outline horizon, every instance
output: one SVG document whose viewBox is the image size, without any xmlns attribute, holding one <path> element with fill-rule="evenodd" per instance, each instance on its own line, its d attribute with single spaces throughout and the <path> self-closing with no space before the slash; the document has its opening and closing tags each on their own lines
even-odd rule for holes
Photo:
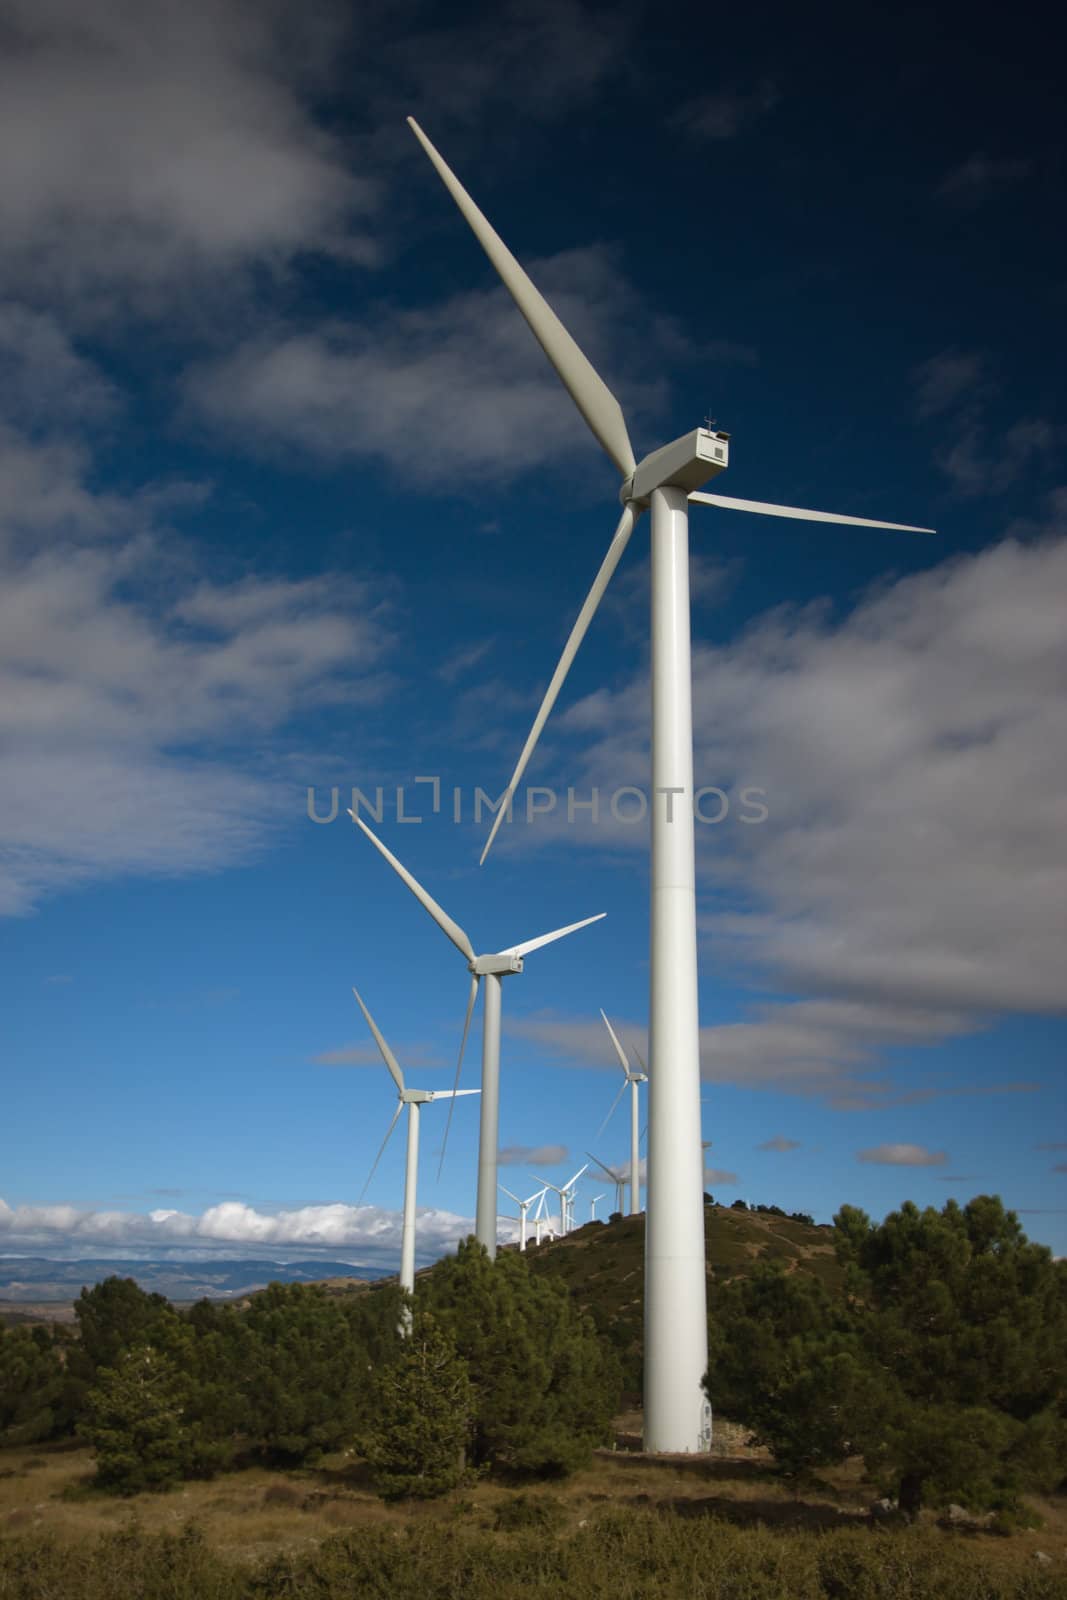
<svg viewBox="0 0 1067 1600">
<path fill-rule="evenodd" d="M 503 1002 L 500 1178 L 525 1197 L 537 1171 L 562 1181 L 590 1150 L 612 1167 L 629 1155 L 626 1106 L 596 1135 L 622 1079 L 599 1008 L 629 1050 L 647 1051 L 647 907 L 648 663 L 647 522 L 636 530 L 485 866 L 477 865 L 498 797 L 618 518 L 616 479 L 403 120 L 412 113 L 622 402 L 639 456 L 709 420 L 733 436 L 721 493 L 938 528 L 936 536 L 838 528 L 691 506 L 695 775 L 716 806 L 696 827 L 705 1189 L 829 1218 L 845 1202 L 872 1215 L 995 1192 L 1031 1239 L 1067 1254 L 1067 1097 L 1064 1090 L 1067 499 L 1056 219 L 1063 213 L 1059 92 L 1039 39 L 979 26 L 933 38 L 920 10 L 836 18 L 824 37 L 796 8 L 715 16 L 716 59 L 691 50 L 689 19 L 588 4 L 459 6 L 441 23 L 413 6 L 355 15 L 338 0 L 287 20 L 242 0 L 195 0 L 172 20 L 61 1 L 12 20 L 0 77 L 0 192 L 10 222 L 0 257 L 0 956 L 15 996 L 0 1024 L 8 1138 L 0 1171 L 0 1247 L 28 1255 L 229 1250 L 398 1260 L 405 1141 L 396 1133 L 358 1204 L 396 1096 L 351 992 L 356 984 L 414 1088 L 451 1088 L 468 979 L 459 957 L 345 814 L 346 796 L 482 950 L 606 911 L 606 920 L 532 954 Z M 417 1266 L 439 1258 L 473 1230 L 478 1115 L 460 1100 L 437 1181 L 447 1108 L 429 1104 L 422 1119 Z M 467 1043 L 462 1087 L 479 1083 L 480 1007 Z"/>
</svg>

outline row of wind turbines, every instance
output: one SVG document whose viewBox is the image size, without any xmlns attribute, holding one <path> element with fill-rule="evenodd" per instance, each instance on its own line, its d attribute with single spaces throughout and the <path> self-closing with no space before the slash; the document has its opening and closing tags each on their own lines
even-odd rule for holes
<svg viewBox="0 0 1067 1600">
<path fill-rule="evenodd" d="M 552 1226 L 543 1212 L 549 1189 L 560 1197 L 558 1236 L 573 1231 L 576 1188 L 592 1162 L 613 1181 L 616 1191 L 616 1211 L 622 1212 L 625 1187 L 629 1184 L 631 1195 L 631 1215 L 639 1212 L 640 1178 L 637 1154 L 640 1140 L 638 1086 L 647 1080 L 646 1072 L 633 1070 L 624 1049 L 605 1013 L 601 1011 L 624 1074 L 624 1081 L 596 1135 L 601 1137 L 628 1086 L 631 1090 L 631 1160 L 628 1170 L 610 1167 L 590 1152 L 589 1159 L 563 1186 L 538 1177 L 542 1188 L 524 1200 L 498 1182 L 498 1188 L 519 1206 L 519 1217 L 506 1219 L 520 1223 L 519 1249 L 525 1252 L 528 1236 L 528 1210 L 537 1201 L 534 1217 L 536 1243 L 541 1244 L 542 1230 Z M 422 1105 L 444 1098 L 452 1103 L 458 1098 L 482 1093 L 474 1088 L 433 1091 L 412 1089 L 406 1085 L 403 1070 L 358 990 L 352 990 L 397 1090 L 397 1105 L 356 1204 L 361 1204 L 405 1106 L 408 1116 L 399 1286 L 411 1294 L 414 1288 L 420 1114 Z M 495 1256 L 500 1215 L 495 1210 L 491 1241 L 482 1241 Z M 591 1220 L 595 1220 L 595 1205 L 607 1195 L 601 1194 L 592 1199 Z M 410 1331 L 410 1309 L 404 1313 L 403 1331 Z M 443 1164 L 447 1125 L 440 1158 Z"/>
<path fill-rule="evenodd" d="M 588 628 L 642 514 L 650 511 L 651 577 L 650 993 L 645 1261 L 644 1446 L 648 1451 L 693 1452 L 710 1447 L 711 1414 L 700 1384 L 707 1365 L 707 1317 L 700 1087 L 688 532 L 689 501 L 725 511 L 911 533 L 934 530 L 702 492 L 701 486 L 728 467 L 730 434 L 699 427 L 637 460 L 619 402 L 414 119 L 407 119 L 412 130 L 591 431 L 619 473 L 622 512 L 591 588 L 579 611 L 505 792 L 481 859 L 484 863 Z M 523 972 L 524 956 L 599 919 L 594 917 L 497 952 L 478 956 L 467 935 L 353 812 L 353 817 L 465 960 L 471 975 L 459 1065 L 479 988 L 484 983 L 482 1075 L 476 1234 L 492 1255 L 496 1245 L 501 990 L 502 978 Z M 419 1106 L 435 1094 L 406 1090 L 396 1068 L 400 1104 L 409 1106 L 409 1150 L 417 1139 Z M 670 236 L 659 221 L 652 222 L 657 243 Z M 637 1173 L 636 1146 L 631 1148 L 631 1175 Z M 459 1092 L 458 1069 L 448 1120 Z"/>
</svg>

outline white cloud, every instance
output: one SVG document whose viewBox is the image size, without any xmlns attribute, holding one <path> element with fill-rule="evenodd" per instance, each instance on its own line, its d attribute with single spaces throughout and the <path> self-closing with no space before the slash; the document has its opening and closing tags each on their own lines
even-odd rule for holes
<svg viewBox="0 0 1067 1600">
<path fill-rule="evenodd" d="M 1067 948 L 1062 841 L 1067 824 L 1067 640 L 1061 622 L 1067 594 L 1067 541 L 1062 497 L 1039 538 L 1010 540 L 878 588 L 841 619 L 820 608 L 779 609 L 725 647 L 696 646 L 693 664 L 697 780 L 732 790 L 747 783 L 764 787 L 771 816 L 763 825 L 697 828 L 703 934 L 715 959 L 799 999 L 756 1004 L 744 1020 L 702 1030 L 703 1072 L 714 1080 L 826 1094 L 842 1106 L 891 1101 L 895 1092 L 877 1064 L 886 1045 L 932 1042 L 985 1026 L 998 1012 L 1062 1012 Z M 648 783 L 648 687 L 643 675 L 618 690 L 599 690 L 563 713 L 529 780 L 610 793 L 619 785 Z M 582 819 L 569 826 L 563 807 L 534 828 L 514 827 L 500 843 L 513 850 L 548 839 L 557 847 L 645 849 L 647 830 Z M 555 1042 L 591 1063 L 603 1060 L 595 1028 L 566 1023 Z M 559 779 L 565 749 L 573 754 L 567 777 Z M 554 1025 L 525 1023 L 547 1039 Z"/>
<path fill-rule="evenodd" d="M 167 495 L 96 496 L 86 487 L 87 458 L 59 445 L 34 445 L 0 432 L 0 484 L 9 490 L 0 515 L 0 780 L 5 799 L 1 827 L 0 914 L 26 912 L 43 894 L 61 887 L 131 872 L 179 873 L 229 864 L 256 848 L 279 820 L 279 799 L 262 780 L 262 765 L 272 759 L 264 738 L 305 705 L 336 699 L 357 703 L 380 692 L 378 669 L 391 638 L 385 610 L 364 586 L 344 578 L 256 579 L 219 583 L 191 578 L 180 538 L 153 514 Z M 237 739 L 244 749 L 240 763 L 228 748 Z"/>
<path fill-rule="evenodd" d="M 9 275 L 29 289 L 76 302 L 103 296 L 128 311 L 130 292 L 174 291 L 185 275 L 227 271 L 259 257 L 281 264 L 298 252 L 319 248 L 372 257 L 373 246 L 349 229 L 350 220 L 374 204 L 374 187 L 349 171 L 340 142 L 312 117 L 311 100 L 327 79 L 347 28 L 346 9 L 329 1 L 301 12 L 276 0 L 149 0 L 133 9 L 125 0 L 102 0 L 88 8 L 68 0 L 2 0 L 5 50 L 0 58 L 0 179 Z"/>
<path fill-rule="evenodd" d="M 26 430 L 44 429 L 50 433 L 63 426 L 89 424 L 109 418 L 119 406 L 116 387 L 89 360 L 79 354 L 55 318 L 17 304 L 0 302 L 0 412 L 12 423 Z"/>
<path fill-rule="evenodd" d="M 374 1043 L 343 1046 L 323 1051 L 310 1057 L 310 1064 L 334 1067 L 357 1066 L 371 1066 L 384 1067 L 381 1054 Z M 434 1070 L 449 1065 L 422 1045 L 390 1042 L 403 1069 Z"/>
<path fill-rule="evenodd" d="M 745 91 L 734 88 L 723 90 L 689 100 L 670 118 L 671 124 L 697 140 L 724 140 L 733 138 L 769 112 L 779 103 L 780 95 L 772 80 L 765 79 L 753 89 Z"/>
<path fill-rule="evenodd" d="M 1067 428 L 1039 417 L 1020 419 L 1005 428 L 997 428 L 979 420 L 964 420 L 952 439 L 938 450 L 936 459 L 957 493 L 964 496 L 1003 493 L 1027 474 L 1055 465 L 1067 438 Z"/>
<path fill-rule="evenodd" d="M 786 1152 L 800 1148 L 800 1141 L 782 1136 L 774 1136 L 756 1147 L 757 1149 L 765 1151 Z"/>
<path fill-rule="evenodd" d="M 740 1181 L 737 1174 L 727 1170 L 710 1167 L 705 1167 L 703 1174 L 703 1181 L 707 1184 L 716 1184 L 722 1187 L 736 1187 Z"/>
<path fill-rule="evenodd" d="M 987 360 L 981 352 L 963 352 L 956 350 L 947 350 L 938 353 L 919 364 L 914 373 L 914 379 L 917 386 L 916 411 L 920 421 L 964 405 L 972 405 L 988 393 Z"/>
<path fill-rule="evenodd" d="M 357 1253 L 364 1264 L 394 1266 L 400 1251 L 402 1214 L 371 1206 L 351 1206 L 340 1203 L 315 1205 L 269 1214 L 237 1201 L 223 1201 L 196 1215 L 165 1207 L 144 1213 L 109 1210 L 85 1210 L 69 1205 L 22 1205 L 12 1208 L 0 1198 L 0 1242 L 5 1250 L 79 1256 L 102 1248 L 127 1254 L 195 1255 L 256 1254 L 295 1248 L 310 1254 Z M 432 1208 L 419 1208 L 417 1248 L 420 1261 L 433 1261 L 473 1232 L 473 1220 Z M 502 1237 L 510 1238 L 513 1230 L 504 1227 Z"/>
<path fill-rule="evenodd" d="M 566 1161 L 569 1155 L 568 1146 L 560 1144 L 553 1144 L 534 1147 L 518 1146 L 509 1146 L 499 1150 L 498 1161 L 501 1166 L 552 1166 Z"/>
<path fill-rule="evenodd" d="M 289 445 L 321 458 L 377 457 L 426 487 L 455 489 L 457 471 L 506 479 L 551 460 L 595 450 L 587 430 L 506 291 L 494 283 L 420 309 L 384 309 L 360 325 L 348 321 L 303 332 L 280 331 L 248 342 L 230 357 L 198 367 L 187 379 L 190 404 L 218 428 L 238 437 L 240 444 Z M 658 343 L 682 357 L 695 355 L 674 323 L 644 310 L 607 249 L 596 244 L 528 264 L 532 276 L 569 329 L 625 403 L 628 416 L 661 402 L 661 386 L 641 375 L 621 384 L 619 368 L 632 366 L 630 329 L 638 321 Z"/>
<path fill-rule="evenodd" d="M 606 25 L 602 14 L 577 0 L 502 0 L 489 11 L 466 20 L 456 9 L 441 14 L 441 21 L 427 20 L 417 6 L 390 5 L 368 86 L 379 120 L 398 123 L 406 113 L 416 111 L 431 137 L 444 139 L 437 126 L 466 127 L 482 116 L 514 120 L 519 107 L 536 122 L 555 117 L 590 99 L 626 55 L 632 37 L 634 14 L 616 7 Z"/>
<path fill-rule="evenodd" d="M 1027 177 L 1032 169 L 1032 162 L 1017 158 L 991 158 L 982 152 L 976 152 L 947 173 L 938 186 L 937 195 L 962 205 L 978 205 L 991 194 Z"/>
<path fill-rule="evenodd" d="M 931 1151 L 920 1145 L 905 1143 L 885 1143 L 875 1147 L 857 1152 L 857 1160 L 862 1163 L 910 1166 L 915 1167 L 924 1166 L 943 1165 L 948 1160 L 945 1151 Z"/>
</svg>

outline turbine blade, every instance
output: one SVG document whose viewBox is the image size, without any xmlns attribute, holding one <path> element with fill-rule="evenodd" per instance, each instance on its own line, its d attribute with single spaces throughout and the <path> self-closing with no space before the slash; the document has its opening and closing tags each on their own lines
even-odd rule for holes
<svg viewBox="0 0 1067 1600">
<path fill-rule="evenodd" d="M 617 1184 L 621 1181 L 618 1173 L 613 1170 L 590 1153 L 586 1153 L 590 1155 L 590 1159 L 599 1167 L 611 1178 L 612 1182 Z"/>
<path fill-rule="evenodd" d="M 577 923 L 552 931 L 499 953 L 521 957 L 605 917 L 607 913 L 600 913 Z"/>
<path fill-rule="evenodd" d="M 521 1206 L 523 1202 L 521 1201 L 519 1197 L 509 1190 L 502 1183 L 497 1185 L 503 1193 L 515 1201 L 515 1203 Z"/>
<path fill-rule="evenodd" d="M 593 433 L 624 479 L 633 472 L 636 462 L 620 404 L 414 119 L 406 119 L 557 373 Z"/>
<path fill-rule="evenodd" d="M 833 513 L 818 511 L 730 497 L 703 492 L 691 492 L 688 496 L 689 500 L 729 509 L 787 518 L 834 523 L 887 530 L 923 533 L 936 533 L 934 529 Z"/>
<path fill-rule="evenodd" d="M 644 1073 L 647 1079 L 648 1071 L 647 1065 L 640 1053 L 635 1047 L 634 1052 L 642 1072 Z"/>
<path fill-rule="evenodd" d="M 399 1091 L 404 1093 L 405 1085 L 401 1069 L 393 1053 L 378 1028 L 368 1009 L 357 990 L 353 987 L 353 993 L 360 1007 L 377 1043 L 386 1065 Z"/>
<path fill-rule="evenodd" d="M 505 792 L 504 801 L 497 811 L 490 834 L 482 853 L 479 864 L 484 864 L 497 832 L 510 807 L 515 792 L 599 603 L 629 541 L 638 513 L 631 505 L 627 504 L 597 575 L 575 622 Z"/>
<path fill-rule="evenodd" d="M 587 1161 L 573 1176 L 571 1180 L 565 1185 L 565 1189 L 570 1189 L 587 1170 L 589 1164 Z"/>
<path fill-rule="evenodd" d="M 454 1107 L 454 1103 L 459 1084 L 463 1058 L 473 1011 L 481 981 L 479 976 L 472 974 L 461 1041 L 449 1110 L 441 1151 L 437 1176 L 438 1182 L 441 1176 Z"/>
<path fill-rule="evenodd" d="M 348 809 L 353 821 L 372 842 L 397 873 L 429 914 L 446 935 L 468 960 L 475 960 L 475 953 L 469 938 L 461 927 L 454 921 L 378 838 L 353 809 Z"/>
<path fill-rule="evenodd" d="M 403 1108 L 403 1102 L 399 1102 L 377 1154 L 369 1174 L 357 1201 L 357 1206 L 362 1203 L 363 1197 L 371 1182 L 382 1155 L 394 1129 Z"/>
<path fill-rule="evenodd" d="M 545 1184 L 546 1190 L 550 1189 L 557 1193 L 562 1193 L 563 1191 L 557 1186 L 547 1180 L 540 1179 L 539 1175 L 534 1175 L 536 1181 L 540 1182 Z"/>
<path fill-rule="evenodd" d="M 630 1067 L 628 1059 L 622 1046 L 610 1022 L 602 1008 L 600 1013 L 611 1038 L 621 1067 L 628 1079 L 630 1074 Z"/>
<path fill-rule="evenodd" d="M 628 1086 L 628 1081 L 624 1080 L 623 1084 L 620 1087 L 617 1095 L 613 1101 L 610 1109 L 597 1132 L 598 1141 L 612 1116 Z"/>
</svg>

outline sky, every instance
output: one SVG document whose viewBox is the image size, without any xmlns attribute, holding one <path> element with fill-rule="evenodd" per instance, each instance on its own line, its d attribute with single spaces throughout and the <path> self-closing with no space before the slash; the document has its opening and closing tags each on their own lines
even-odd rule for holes
<svg viewBox="0 0 1067 1600">
<path fill-rule="evenodd" d="M 703 1123 L 709 1192 L 815 1215 L 999 1194 L 1031 1237 L 1067 1254 L 1064 973 L 1067 969 L 1067 520 L 1061 91 L 1040 33 L 989 8 L 692 6 L 505 0 L 491 7 L 263 0 L 0 0 L 0 1063 L 0 1255 L 325 1257 L 388 1267 L 398 1256 L 404 1150 L 397 1133 L 359 1201 L 396 1096 L 351 992 L 356 984 L 415 1088 L 451 1086 L 468 982 L 461 958 L 345 814 L 358 788 L 373 828 L 485 951 L 606 911 L 605 920 L 535 954 L 505 983 L 500 1178 L 520 1195 L 569 1177 L 591 1150 L 610 1166 L 627 1160 L 625 1108 L 598 1131 L 622 1080 L 599 1008 L 631 1050 L 647 1051 L 647 827 L 635 816 L 648 781 L 648 519 L 639 524 L 486 866 L 476 792 L 499 795 L 618 517 L 617 480 L 404 122 L 415 115 L 621 401 L 638 457 L 710 419 L 733 436 L 721 493 L 934 527 L 937 535 L 894 534 L 691 507 L 696 779 L 715 790 L 697 827 Z M 446 1107 L 424 1111 L 418 1257 L 429 1262 L 473 1229 L 478 1100 L 459 1101 L 438 1180 Z M 581 1181 L 576 1216 L 610 1210 L 612 1184 Z M 462 1083 L 479 1079 L 476 1021 Z"/>
</svg>

